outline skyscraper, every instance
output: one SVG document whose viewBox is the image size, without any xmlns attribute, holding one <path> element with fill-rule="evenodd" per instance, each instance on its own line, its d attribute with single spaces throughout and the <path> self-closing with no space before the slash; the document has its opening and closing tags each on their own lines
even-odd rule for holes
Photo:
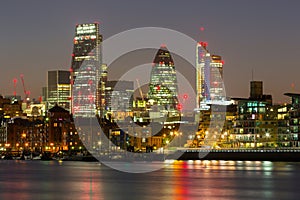
<svg viewBox="0 0 300 200">
<path fill-rule="evenodd" d="M 96 109 L 96 105 L 99 106 L 99 96 L 98 83 L 100 71 L 101 61 L 101 49 L 102 35 L 99 34 L 99 23 L 92 23 L 90 24 L 80 24 L 76 25 L 75 32 L 75 36 L 73 42 L 72 64 L 71 68 L 72 88 L 72 112 L 75 116 L 80 117 L 91 117 L 95 115 Z"/>
<path fill-rule="evenodd" d="M 197 108 L 201 108 L 201 104 L 222 104 L 222 102 L 226 100 L 224 87 L 223 80 L 223 62 L 221 56 L 215 55 L 211 55 L 207 49 L 207 44 L 204 42 L 197 43 L 196 56 L 196 65 L 197 69 L 196 78 L 197 100 Z"/>
<path fill-rule="evenodd" d="M 103 64 L 101 65 L 100 74 L 100 80 L 98 84 L 99 90 L 99 105 L 97 110 L 100 112 L 98 113 L 101 118 L 103 118 L 105 114 L 104 112 L 106 109 L 105 110 L 106 104 L 106 99 L 105 101 L 106 95 L 106 91 L 105 91 L 107 80 L 107 64 Z"/>
<path fill-rule="evenodd" d="M 174 62 L 170 53 L 165 46 L 160 46 L 162 47 L 158 50 L 153 62 L 153 65 L 151 73 L 149 88 L 148 96 L 150 104 L 156 105 L 160 113 L 173 113 L 178 111 L 178 90 L 176 72 Z"/>
<path fill-rule="evenodd" d="M 70 76 L 70 72 L 68 71 L 58 70 L 54 70 L 52 71 L 48 71 L 47 82 L 47 105 L 48 109 L 49 109 L 55 106 L 56 104 L 60 106 L 69 111 L 70 111 L 71 101 L 71 91 Z"/>
<path fill-rule="evenodd" d="M 132 111 L 133 94 L 134 90 L 134 82 L 132 81 L 107 81 L 106 83 L 105 94 L 106 110 L 112 112 L 128 112 Z"/>
</svg>

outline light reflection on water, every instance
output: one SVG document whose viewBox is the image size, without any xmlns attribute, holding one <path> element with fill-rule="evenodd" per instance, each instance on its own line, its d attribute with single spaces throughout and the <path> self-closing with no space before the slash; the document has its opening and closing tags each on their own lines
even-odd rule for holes
<svg viewBox="0 0 300 200">
<path fill-rule="evenodd" d="M 166 167 L 158 171 L 144 174 L 132 174 L 116 171 L 98 163 L 73 162 L 39 161 L 0 161 L 0 199 L 106 199 L 129 199 L 133 200 L 137 199 L 150 200 L 154 199 L 167 200 L 172 199 L 176 200 L 197 199 L 293 199 L 300 195 L 298 188 L 298 181 L 300 177 L 300 163 L 275 162 L 259 161 L 166 161 Z"/>
</svg>

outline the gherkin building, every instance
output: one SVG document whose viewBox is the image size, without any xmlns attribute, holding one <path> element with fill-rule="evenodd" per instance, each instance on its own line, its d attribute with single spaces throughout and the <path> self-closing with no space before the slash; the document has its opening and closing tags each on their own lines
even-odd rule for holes
<svg viewBox="0 0 300 200">
<path fill-rule="evenodd" d="M 174 62 L 170 53 L 165 46 L 161 46 L 156 55 L 154 59 L 151 74 L 149 88 L 148 97 L 151 104 L 156 105 L 160 112 L 170 113 L 171 112 L 177 112 L 179 107 L 178 104 L 178 90 L 176 72 Z"/>
</svg>

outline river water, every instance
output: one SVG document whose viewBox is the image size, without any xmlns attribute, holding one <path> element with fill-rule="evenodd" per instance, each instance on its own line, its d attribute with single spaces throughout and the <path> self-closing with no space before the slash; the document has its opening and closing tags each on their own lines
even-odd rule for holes
<svg viewBox="0 0 300 200">
<path fill-rule="evenodd" d="M 0 200 L 13 199 L 74 199 L 141 200 L 174 200 L 207 199 L 300 199 L 300 163 L 277 162 L 231 161 L 176 161 L 157 171 L 146 173 L 140 173 L 136 174 L 117 171 L 97 162 L 76 162 L 66 161 L 62 162 L 54 161 L 8 161 L 0 160 Z"/>
</svg>

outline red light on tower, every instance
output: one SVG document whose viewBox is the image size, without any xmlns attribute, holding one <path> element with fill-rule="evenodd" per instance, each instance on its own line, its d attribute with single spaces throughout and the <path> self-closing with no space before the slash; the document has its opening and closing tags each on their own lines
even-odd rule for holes
<svg viewBox="0 0 300 200">
<path fill-rule="evenodd" d="M 200 41 L 202 42 L 198 42 L 198 44 L 199 44 L 205 48 L 209 45 L 208 44 L 207 42 Z"/>
<path fill-rule="evenodd" d="M 223 60 L 221 60 L 222 65 L 226 64 L 225 63 L 225 61 Z"/>
<path fill-rule="evenodd" d="M 177 104 L 177 108 L 178 110 L 182 110 L 183 107 L 182 104 L 178 103 L 180 104 Z"/>
<path fill-rule="evenodd" d="M 161 44 L 161 48 L 166 48 L 166 44 Z"/>
<path fill-rule="evenodd" d="M 88 98 L 90 102 L 93 102 L 94 99 L 93 95 L 88 95 Z"/>
<path fill-rule="evenodd" d="M 200 27 L 200 31 L 204 31 L 206 29 L 204 27 Z"/>
<path fill-rule="evenodd" d="M 186 94 L 183 95 L 184 100 L 188 99 L 188 95 Z"/>
</svg>

